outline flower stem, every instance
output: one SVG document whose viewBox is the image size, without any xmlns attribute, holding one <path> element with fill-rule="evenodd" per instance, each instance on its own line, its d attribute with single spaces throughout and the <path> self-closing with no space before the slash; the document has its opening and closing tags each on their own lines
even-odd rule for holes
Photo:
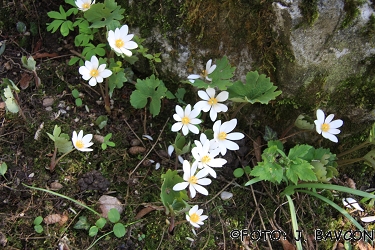
<svg viewBox="0 0 375 250">
<path fill-rule="evenodd" d="M 239 111 L 247 104 L 249 103 L 246 102 L 242 102 L 233 113 L 231 117 L 231 119 L 234 119 Z"/>
<path fill-rule="evenodd" d="M 351 153 L 367 146 L 371 144 L 368 139 L 367 141 L 366 139 L 366 141 L 357 146 L 346 151 L 336 156 L 339 158 L 343 156 Z"/>
<path fill-rule="evenodd" d="M 74 150 L 76 148 L 73 148 L 69 151 L 65 153 L 56 160 L 55 161 L 57 152 L 57 147 L 55 147 L 55 150 L 51 160 L 50 171 L 54 171 L 55 167 L 60 160 L 65 156 Z"/>
</svg>

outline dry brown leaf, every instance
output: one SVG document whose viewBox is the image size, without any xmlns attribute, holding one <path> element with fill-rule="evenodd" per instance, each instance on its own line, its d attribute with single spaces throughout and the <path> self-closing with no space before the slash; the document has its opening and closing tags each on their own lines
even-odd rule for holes
<svg viewBox="0 0 375 250">
<path fill-rule="evenodd" d="M 62 226 L 68 221 L 69 217 L 66 215 L 64 213 L 61 217 L 60 221 L 58 222 L 60 226 Z"/>
<path fill-rule="evenodd" d="M 53 224 L 57 223 L 61 221 L 62 215 L 58 214 L 52 214 L 47 216 L 43 219 L 43 220 L 45 224 L 50 225 L 48 224 Z"/>
<path fill-rule="evenodd" d="M 353 179 L 349 178 L 348 177 L 345 181 L 346 185 L 351 188 L 354 189 L 356 189 L 356 184 Z"/>
<path fill-rule="evenodd" d="M 53 181 L 50 185 L 50 189 L 54 191 L 61 190 L 59 189 L 63 188 L 63 185 L 60 183 L 56 181 L 54 183 Z"/>
<path fill-rule="evenodd" d="M 28 88 L 29 84 L 33 77 L 33 75 L 26 73 L 28 72 L 23 72 L 21 76 L 21 78 L 19 82 L 20 86 L 20 88 L 24 90 L 24 89 Z"/>
<path fill-rule="evenodd" d="M 134 146 L 132 147 L 128 149 L 130 150 L 128 150 L 131 155 L 136 155 L 144 153 L 146 150 L 146 148 L 139 146 Z"/>
<path fill-rule="evenodd" d="M 374 249 L 369 243 L 365 242 L 362 240 L 361 240 L 357 242 L 357 247 L 358 245 L 359 250 L 374 250 Z"/>
</svg>

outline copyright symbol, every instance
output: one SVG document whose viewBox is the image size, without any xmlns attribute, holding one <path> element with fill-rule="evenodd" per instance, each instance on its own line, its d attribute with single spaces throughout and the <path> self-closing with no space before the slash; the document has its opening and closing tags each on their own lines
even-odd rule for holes
<svg viewBox="0 0 375 250">
<path fill-rule="evenodd" d="M 240 237 L 241 233 L 240 230 L 236 229 L 235 229 L 230 232 L 230 236 L 232 239 L 236 239 Z"/>
</svg>

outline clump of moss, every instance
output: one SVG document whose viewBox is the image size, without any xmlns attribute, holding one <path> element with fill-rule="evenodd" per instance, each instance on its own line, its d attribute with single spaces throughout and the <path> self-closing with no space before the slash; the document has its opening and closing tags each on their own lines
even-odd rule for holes
<svg viewBox="0 0 375 250">
<path fill-rule="evenodd" d="M 301 25 L 307 24 L 310 26 L 312 26 L 318 18 L 319 17 L 318 6 L 318 0 L 302 0 L 301 5 L 300 3 L 299 8 L 303 17 L 303 21 L 297 26 L 303 26 Z"/>
<path fill-rule="evenodd" d="M 365 3 L 367 1 L 365 0 L 345 0 L 344 7 L 344 11 L 346 12 L 345 17 L 341 25 L 341 28 L 345 28 L 349 26 L 360 13 L 359 7 Z"/>
<path fill-rule="evenodd" d="M 372 14 L 370 17 L 368 22 L 367 22 L 365 27 L 363 27 L 362 32 L 362 34 L 371 39 L 375 37 L 375 16 Z"/>
</svg>

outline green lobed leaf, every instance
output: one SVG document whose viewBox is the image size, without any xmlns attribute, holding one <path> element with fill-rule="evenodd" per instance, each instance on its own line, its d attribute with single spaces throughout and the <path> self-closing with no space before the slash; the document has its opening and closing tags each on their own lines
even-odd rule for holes
<svg viewBox="0 0 375 250">
<path fill-rule="evenodd" d="M 286 170 L 286 177 L 295 184 L 297 184 L 298 180 L 307 181 L 317 181 L 317 178 L 314 171 L 312 170 L 313 168 L 314 167 L 307 162 L 303 160 L 299 159 L 299 163 L 297 164 L 291 164 Z"/>
<path fill-rule="evenodd" d="M 109 94 L 111 98 L 113 93 L 113 92 L 115 88 L 119 88 L 118 89 L 122 88 L 125 82 L 127 82 L 127 77 L 126 79 L 125 72 L 123 71 L 119 72 L 116 73 L 114 71 L 113 73 L 109 78 Z"/>
<path fill-rule="evenodd" d="M 258 179 L 263 180 L 269 181 L 275 183 L 280 183 L 283 177 L 283 167 L 280 165 L 276 163 L 264 162 L 259 162 L 258 165 L 254 167 L 250 174 L 253 176 L 258 177 Z"/>
<path fill-rule="evenodd" d="M 263 137 L 265 141 L 277 140 L 278 139 L 277 136 L 277 132 L 273 130 L 269 126 L 265 126 L 265 132 L 264 137 Z"/>
<path fill-rule="evenodd" d="M 108 219 L 113 223 L 115 223 L 119 221 L 120 219 L 120 215 L 119 211 L 115 208 L 111 208 L 108 212 Z"/>
<path fill-rule="evenodd" d="M 212 88 L 216 87 L 221 90 L 227 90 L 227 88 L 233 84 L 230 80 L 233 76 L 233 74 L 236 68 L 231 66 L 226 56 L 223 57 L 223 58 L 216 60 L 216 68 L 208 77 L 212 79 L 212 81 L 210 82 L 206 82 L 199 79 L 195 80 L 194 83 L 190 83 L 194 86 L 198 88 L 206 88 L 210 87 Z"/>
<path fill-rule="evenodd" d="M 258 102 L 264 104 L 268 104 L 272 100 L 282 93 L 281 91 L 274 91 L 277 89 L 266 75 L 263 74 L 259 75 L 257 71 L 249 71 L 246 76 L 246 84 L 244 84 L 240 81 L 235 82 L 232 86 L 228 87 L 229 99 L 235 102 L 245 102 L 254 103 Z"/>
<path fill-rule="evenodd" d="M 5 88 L 4 89 L 4 97 L 6 98 L 5 102 L 6 108 L 9 112 L 16 113 L 19 111 L 19 107 L 14 97 L 10 86 L 9 85 Z"/>
<path fill-rule="evenodd" d="M 164 205 L 166 210 L 166 214 L 169 214 L 170 212 L 174 213 L 177 211 L 170 211 L 171 207 L 173 210 L 172 204 L 174 204 L 174 207 L 179 207 L 175 204 L 177 200 L 178 201 L 183 203 L 183 200 L 188 200 L 188 198 L 186 190 L 178 191 L 174 191 L 172 187 L 176 184 L 184 181 L 181 176 L 179 176 L 176 170 L 173 171 L 169 169 L 166 173 L 161 176 L 163 180 L 163 183 L 161 188 L 161 192 L 160 196 L 163 204 Z M 179 208 L 184 207 L 183 205 Z M 187 204 L 182 204 L 185 205 Z"/>
<path fill-rule="evenodd" d="M 295 121 L 294 125 L 300 129 L 309 130 L 313 130 L 315 125 L 312 123 L 311 123 L 304 119 L 305 117 L 305 116 L 301 114 L 302 115 L 299 115 Z"/>
<path fill-rule="evenodd" d="M 36 62 L 32 56 L 31 56 L 26 59 L 26 56 L 22 56 L 21 59 L 21 61 L 24 67 L 32 71 L 35 71 L 36 67 Z"/>
<path fill-rule="evenodd" d="M 289 152 L 288 157 L 290 160 L 294 160 L 298 158 L 301 158 L 307 154 L 308 152 L 312 147 L 312 146 L 305 144 L 301 145 L 297 145 L 292 148 Z"/>
<path fill-rule="evenodd" d="M 89 10 L 85 11 L 84 16 L 88 21 L 92 23 L 93 24 L 89 27 L 95 28 L 99 28 L 107 26 L 113 26 L 113 22 L 117 22 L 115 23 L 118 24 L 120 23 L 116 20 L 121 20 L 125 17 L 121 14 L 123 14 L 125 10 L 120 7 L 122 6 L 118 6 L 115 0 L 107 0 L 103 3 L 97 3 L 91 6 Z"/>
<path fill-rule="evenodd" d="M 72 150 L 73 149 L 73 145 L 71 141 L 66 139 L 67 138 L 59 137 L 55 138 L 55 145 L 60 153 L 66 153 Z"/>
<path fill-rule="evenodd" d="M 126 232 L 126 230 L 125 226 L 121 223 L 116 223 L 113 228 L 113 232 L 117 238 L 120 238 L 124 236 Z"/>
<path fill-rule="evenodd" d="M 64 21 L 62 20 L 54 20 L 53 22 L 48 24 L 47 27 L 47 31 L 51 31 L 51 33 L 55 33 L 60 26 Z"/>
<path fill-rule="evenodd" d="M 139 109 L 145 107 L 148 101 L 148 98 L 151 98 L 150 107 L 150 111 L 153 116 L 154 117 L 159 114 L 161 105 L 161 99 L 166 95 L 167 89 L 162 81 L 156 78 L 154 74 L 152 76 L 143 80 L 138 79 L 136 85 L 136 90 L 132 92 L 130 98 L 130 102 L 133 107 Z"/>
<path fill-rule="evenodd" d="M 55 11 L 51 11 L 46 14 L 51 18 L 56 19 L 60 19 L 65 20 L 64 14 L 63 16 L 60 12 Z"/>
</svg>

